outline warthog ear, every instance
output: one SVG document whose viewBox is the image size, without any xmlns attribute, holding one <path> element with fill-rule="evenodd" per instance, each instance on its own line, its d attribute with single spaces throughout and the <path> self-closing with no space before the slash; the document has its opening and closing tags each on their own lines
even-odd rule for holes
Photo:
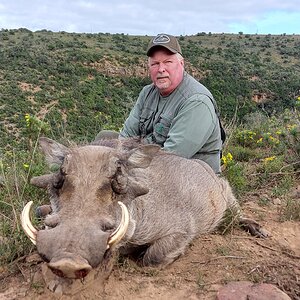
<svg viewBox="0 0 300 300">
<path fill-rule="evenodd" d="M 150 164 L 153 158 L 158 152 L 161 148 L 157 145 L 152 144 L 148 145 L 143 145 L 131 151 L 127 161 L 128 163 L 129 168 L 147 168 Z"/>
<path fill-rule="evenodd" d="M 53 180 L 53 174 L 45 174 L 47 175 L 43 175 L 35 177 L 34 177 L 30 180 L 30 184 L 31 184 L 40 188 L 42 188 L 46 189 L 51 181 Z"/>
<path fill-rule="evenodd" d="M 69 153 L 69 149 L 63 145 L 55 141 L 45 137 L 39 137 L 39 142 L 41 149 L 45 155 L 47 161 L 50 166 L 54 165 L 58 165 L 59 166 L 63 163 L 64 159 L 65 156 Z"/>
<path fill-rule="evenodd" d="M 149 189 L 142 184 L 134 180 L 130 180 L 130 184 L 128 181 L 128 175 L 125 169 L 144 168 L 147 168 L 151 162 L 154 156 L 161 148 L 157 145 L 143 145 L 128 152 L 125 159 L 117 161 L 117 169 L 115 174 L 112 180 L 112 188 L 116 193 L 123 194 L 127 193 L 129 187 L 130 187 L 135 196 L 146 194 Z M 127 167 L 125 168 L 125 164 Z"/>
</svg>

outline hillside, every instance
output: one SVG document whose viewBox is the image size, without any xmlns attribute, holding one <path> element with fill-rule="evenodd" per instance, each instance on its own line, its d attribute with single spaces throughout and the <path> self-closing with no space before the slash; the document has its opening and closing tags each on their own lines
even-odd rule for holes
<svg viewBox="0 0 300 300">
<path fill-rule="evenodd" d="M 36 32 L 32 32 L 26 29 L 0 31 L 0 126 L 1 139 L 0 146 L 4 147 L 8 144 L 19 144 L 24 136 L 25 121 L 24 116 L 28 114 L 42 120 L 51 127 L 51 135 L 56 138 L 63 135 L 74 140 L 92 139 L 101 128 L 120 128 L 143 85 L 149 82 L 147 75 L 147 59 L 144 53 L 150 37 L 103 33 L 93 34 L 80 34 L 61 32 L 56 33 L 44 30 Z M 286 108 L 292 108 L 299 93 L 300 81 L 300 35 L 287 36 L 228 34 L 210 34 L 200 33 L 194 36 L 180 36 L 179 38 L 186 61 L 187 70 L 211 90 L 219 104 L 222 117 L 225 121 L 230 120 L 237 110 L 240 120 L 249 112 L 262 110 L 269 114 L 279 112 Z"/>
</svg>

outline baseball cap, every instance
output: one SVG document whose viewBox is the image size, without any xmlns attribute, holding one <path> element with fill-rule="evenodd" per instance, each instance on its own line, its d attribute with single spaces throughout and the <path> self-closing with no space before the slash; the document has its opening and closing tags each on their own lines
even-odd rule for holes
<svg viewBox="0 0 300 300">
<path fill-rule="evenodd" d="M 147 51 L 147 56 L 151 56 L 152 53 L 154 48 L 157 47 L 163 47 L 167 49 L 174 54 L 177 53 L 181 54 L 181 48 L 176 38 L 176 37 L 173 36 L 168 34 L 160 33 L 162 34 L 159 34 L 151 40 L 148 46 Z"/>
</svg>

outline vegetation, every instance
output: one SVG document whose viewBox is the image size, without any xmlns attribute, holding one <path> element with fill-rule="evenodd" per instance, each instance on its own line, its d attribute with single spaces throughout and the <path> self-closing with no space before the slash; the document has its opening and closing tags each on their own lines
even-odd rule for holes
<svg viewBox="0 0 300 300">
<path fill-rule="evenodd" d="M 8 265 L 33 250 L 20 228 L 19 214 L 26 202 L 34 200 L 35 205 L 48 202 L 45 192 L 30 186 L 30 178 L 44 173 L 46 166 L 37 149 L 37 138 L 42 134 L 65 143 L 72 141 L 82 143 L 91 141 L 101 129 L 120 129 L 142 86 L 149 83 L 145 53 L 149 38 L 116 34 L 71 34 L 64 32 L 54 33 L 46 30 L 34 32 L 25 29 L 0 31 L 0 122 L 0 265 Z M 291 36 L 212 34 L 200 33 L 194 36 L 180 36 L 180 41 L 189 71 L 212 91 L 219 105 L 223 122 L 227 128 L 227 138 L 222 159 L 224 176 L 229 180 L 238 198 L 262 188 L 271 190 L 271 197 L 281 197 L 282 203 L 280 208 L 281 220 L 300 220 L 300 203 L 289 197 L 289 191 L 299 179 L 300 153 L 300 67 L 299 63 L 300 47 L 300 36 Z M 270 200 L 262 197 L 260 205 L 268 205 Z M 199 286 L 202 281 L 199 275 Z"/>
<path fill-rule="evenodd" d="M 17 147 L 27 142 L 23 133 L 25 113 L 45 121 L 52 129 L 48 134 L 56 138 L 64 137 L 79 141 L 83 139 L 91 140 L 101 128 L 120 128 L 125 118 L 136 99 L 142 86 L 149 82 L 145 52 L 149 38 L 116 34 L 71 34 L 64 32 L 55 33 L 45 30 L 34 32 L 25 29 L 0 31 L 0 63 L 2 67 L 0 73 L 0 92 L 1 144 Z M 212 91 L 219 105 L 223 119 L 230 120 L 236 115 L 241 122 L 248 113 L 262 110 L 270 115 L 294 108 L 300 85 L 299 67 L 300 36 L 296 35 L 290 36 L 214 34 L 199 34 L 195 36 L 180 36 L 180 42 L 187 61 L 187 69 L 191 73 Z"/>
<path fill-rule="evenodd" d="M 290 189 L 296 180 L 299 173 L 300 143 L 300 114 L 298 110 L 292 112 L 287 110 L 279 117 L 267 117 L 260 113 L 255 113 L 247 116 L 247 121 L 242 125 L 234 129 L 230 143 L 226 147 L 222 159 L 223 163 L 224 173 L 234 189 L 237 196 L 241 196 L 247 192 L 262 188 L 272 187 L 272 195 L 284 197 Z"/>
</svg>

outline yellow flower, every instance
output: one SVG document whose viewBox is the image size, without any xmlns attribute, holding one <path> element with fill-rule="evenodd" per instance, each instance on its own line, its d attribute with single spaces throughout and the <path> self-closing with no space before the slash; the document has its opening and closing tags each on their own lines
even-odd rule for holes
<svg viewBox="0 0 300 300">
<path fill-rule="evenodd" d="M 29 127 L 31 122 L 31 118 L 30 114 L 26 113 L 24 117 L 25 118 L 26 126 L 27 127 Z"/>
<path fill-rule="evenodd" d="M 222 156 L 221 160 L 225 166 L 229 164 L 228 163 L 232 161 L 233 159 L 233 157 L 231 153 L 229 151 L 226 156 Z"/>
<path fill-rule="evenodd" d="M 278 144 L 279 142 L 279 140 L 278 139 L 273 137 L 274 136 L 269 136 L 269 138 L 273 143 Z"/>
<path fill-rule="evenodd" d="M 222 156 L 221 160 L 225 166 L 227 163 L 227 158 L 224 156 Z"/>
<path fill-rule="evenodd" d="M 29 164 L 24 163 L 23 165 L 24 169 L 28 169 L 29 168 Z"/>
<path fill-rule="evenodd" d="M 264 159 L 264 162 L 274 161 L 273 160 L 277 157 L 275 156 L 270 156 L 272 157 L 268 157 Z"/>
<path fill-rule="evenodd" d="M 261 144 L 263 140 L 262 136 L 261 138 L 258 139 L 256 143 L 259 144 Z"/>
</svg>

